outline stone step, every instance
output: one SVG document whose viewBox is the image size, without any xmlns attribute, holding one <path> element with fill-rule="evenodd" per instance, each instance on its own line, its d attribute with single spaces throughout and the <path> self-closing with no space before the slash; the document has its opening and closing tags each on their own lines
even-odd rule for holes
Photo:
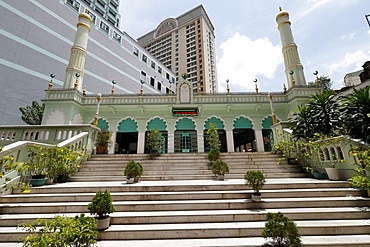
<svg viewBox="0 0 370 247">
<path fill-rule="evenodd" d="M 209 200 L 187 200 L 155 201 L 115 201 L 114 204 L 118 212 L 123 211 L 165 211 L 188 210 L 215 210 L 238 209 L 256 209 L 279 208 L 329 207 L 336 205 L 336 207 L 365 207 L 370 205 L 370 198 L 350 196 L 345 197 L 325 197 L 319 198 L 315 197 L 293 198 L 262 198 L 262 201 L 258 203 L 250 201 L 249 199 L 231 199 Z M 32 203 L 14 203 L 0 204 L 2 214 L 15 214 L 20 212 L 35 213 L 87 213 L 87 202 L 67 202 L 54 202 Z"/>
<path fill-rule="evenodd" d="M 183 191 L 153 192 L 110 192 L 114 202 L 121 201 L 157 201 L 162 200 L 166 201 L 173 200 L 198 200 L 205 199 L 210 200 L 233 199 L 250 199 L 250 194 L 254 192 L 247 188 L 244 190 L 237 190 L 233 191 L 229 190 L 225 191 Z M 362 196 L 362 192 L 358 190 L 350 188 L 337 188 L 315 189 L 300 189 L 260 190 L 264 198 L 285 198 L 290 196 L 295 198 L 306 197 L 334 197 L 357 196 Z M 13 194 L 1 197 L 0 198 L 0 203 L 30 203 L 53 202 L 63 202 L 67 201 L 78 202 L 89 202 L 96 193 L 90 192 L 92 193 L 74 193 L 44 194 Z"/>
<path fill-rule="evenodd" d="M 244 209 L 238 210 L 211 210 L 173 211 L 154 211 L 132 212 L 115 212 L 111 214 L 111 225 L 132 224 L 159 224 L 182 223 L 202 223 L 213 222 L 217 223 L 224 222 L 245 222 L 266 220 L 266 212 L 281 212 L 286 216 L 294 220 L 321 220 L 326 219 L 330 220 L 349 219 L 365 219 L 370 217 L 370 208 L 350 207 L 337 208 L 331 207 L 329 208 L 285 208 L 258 210 L 251 209 L 251 210 Z M 53 218 L 57 214 L 2 214 L 2 226 L 7 227 L 16 227 L 21 222 L 32 222 L 38 218 L 49 219 Z M 61 215 L 71 217 L 77 216 L 75 213 L 66 213 Z"/>
</svg>

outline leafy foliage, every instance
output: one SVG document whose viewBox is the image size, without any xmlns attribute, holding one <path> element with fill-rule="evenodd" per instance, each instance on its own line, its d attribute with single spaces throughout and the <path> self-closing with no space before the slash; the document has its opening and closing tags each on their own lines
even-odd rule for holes
<svg viewBox="0 0 370 247">
<path fill-rule="evenodd" d="M 329 136 L 337 134 L 340 128 L 339 122 L 338 105 L 334 98 L 336 92 L 330 91 L 323 91 L 311 96 L 311 98 L 306 105 L 300 105 L 295 112 L 292 113 L 289 117 L 289 122 L 293 124 L 293 136 L 297 139 L 304 138 L 306 139 L 314 137 L 314 134 L 317 133 Z"/>
<path fill-rule="evenodd" d="M 324 91 L 328 91 L 332 90 L 331 88 L 333 83 L 332 83 L 331 79 L 327 76 L 324 75 L 319 77 L 320 82 L 320 86 Z M 313 87 L 317 87 L 317 80 L 314 81 L 306 83 L 308 84 L 308 85 Z"/>
<path fill-rule="evenodd" d="M 146 142 L 146 146 L 149 151 L 152 158 L 158 156 L 161 151 L 163 145 L 162 140 L 162 135 L 160 131 L 155 128 L 153 128 L 147 133 Z"/>
<path fill-rule="evenodd" d="M 254 190 L 254 193 L 259 193 L 260 190 L 266 182 L 266 178 L 262 171 L 258 170 L 248 170 L 244 176 L 245 182 L 246 184 Z"/>
<path fill-rule="evenodd" d="M 207 137 L 206 139 L 210 148 L 211 149 L 215 149 L 220 150 L 221 145 L 221 141 L 219 140 L 219 136 L 217 127 L 215 123 L 210 123 L 210 126 L 208 130 L 207 131 Z"/>
<path fill-rule="evenodd" d="M 89 210 L 91 214 L 95 214 L 99 217 L 97 218 L 102 218 L 106 216 L 115 211 L 115 207 L 114 207 L 112 198 L 109 191 L 105 190 L 104 192 L 100 191 L 96 192 L 95 196 L 92 199 L 91 203 L 88 204 L 88 210 Z"/>
<path fill-rule="evenodd" d="M 353 93 L 344 98 L 340 107 L 340 119 L 346 131 L 351 137 L 362 140 L 370 144 L 370 91 L 370 87 L 365 88 L 357 90 L 353 88 Z"/>
<path fill-rule="evenodd" d="M 142 165 L 138 162 L 133 161 L 135 160 L 130 160 L 130 161 L 126 163 L 125 167 L 124 174 L 128 179 L 132 178 L 139 177 L 143 174 L 143 169 Z"/>
<path fill-rule="evenodd" d="M 101 131 L 98 132 L 97 137 L 95 141 L 95 146 L 101 146 L 108 147 L 112 142 L 111 140 L 112 132 L 107 129 L 102 128 Z"/>
<path fill-rule="evenodd" d="M 220 151 L 217 149 L 211 149 L 208 154 L 207 156 L 208 160 L 212 162 L 215 161 L 220 158 Z"/>
<path fill-rule="evenodd" d="M 42 103 L 41 107 L 38 102 L 35 99 L 30 107 L 28 104 L 26 107 L 20 107 L 19 109 L 22 114 L 21 118 L 26 124 L 33 125 L 41 125 L 43 115 L 45 106 Z"/>
<path fill-rule="evenodd" d="M 83 247 L 96 246 L 98 233 L 96 223 L 94 218 L 84 216 L 84 213 L 79 216 L 72 217 L 56 216 L 52 220 L 38 219 L 33 222 L 19 225 L 18 227 L 30 233 L 23 241 L 23 245 L 21 246 L 28 247 L 50 246 L 55 247 Z"/>
<path fill-rule="evenodd" d="M 292 220 L 285 216 L 281 212 L 273 213 L 268 212 L 266 216 L 267 217 L 267 221 L 262 231 L 262 236 L 266 239 L 271 238 L 273 242 L 273 246 L 290 247 L 298 247 L 302 246 L 301 238 L 300 234 L 296 225 Z"/>
<path fill-rule="evenodd" d="M 217 175 L 221 175 L 222 176 L 229 173 L 229 168 L 226 162 L 225 162 L 220 159 L 218 159 L 212 163 L 211 169 L 213 173 L 213 174 Z"/>
</svg>

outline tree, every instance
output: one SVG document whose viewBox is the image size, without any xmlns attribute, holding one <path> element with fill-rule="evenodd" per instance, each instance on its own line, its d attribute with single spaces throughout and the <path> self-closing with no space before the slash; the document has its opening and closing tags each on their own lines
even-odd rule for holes
<svg viewBox="0 0 370 247">
<path fill-rule="evenodd" d="M 357 90 L 353 88 L 353 93 L 344 98 L 340 107 L 340 119 L 347 134 L 354 138 L 362 140 L 370 144 L 370 115 L 369 117 L 370 109 L 370 87 L 365 88 Z"/>
<path fill-rule="evenodd" d="M 328 91 L 332 90 L 332 83 L 331 79 L 327 76 L 324 75 L 317 78 L 320 80 L 320 87 L 323 88 L 324 91 Z M 307 83 L 308 85 L 313 87 L 317 87 L 317 80 L 313 81 Z"/>
<path fill-rule="evenodd" d="M 207 137 L 206 139 L 211 150 L 214 149 L 220 150 L 221 144 L 220 140 L 219 139 L 218 129 L 216 123 L 210 123 L 209 128 L 207 131 Z"/>
<path fill-rule="evenodd" d="M 40 105 L 35 99 L 30 107 L 28 104 L 26 107 L 20 107 L 19 109 L 22 114 L 21 119 L 26 123 L 30 125 L 41 125 L 43 115 L 45 106 L 44 105 L 43 103 L 40 107 Z"/>
</svg>

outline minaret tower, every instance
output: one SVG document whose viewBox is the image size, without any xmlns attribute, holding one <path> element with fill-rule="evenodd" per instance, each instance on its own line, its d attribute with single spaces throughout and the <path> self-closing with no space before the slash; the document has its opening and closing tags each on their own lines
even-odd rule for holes
<svg viewBox="0 0 370 247">
<path fill-rule="evenodd" d="M 64 88 L 74 88 L 77 90 L 82 91 L 82 87 L 84 75 L 84 67 L 86 59 L 87 51 L 87 46 L 90 29 L 90 27 L 92 20 L 88 13 L 80 13 L 79 16 L 77 26 L 77 30 L 73 46 L 72 45 L 69 63 L 66 70 L 66 76 L 64 82 Z"/>
<path fill-rule="evenodd" d="M 280 33 L 282 48 L 283 58 L 284 56 L 285 71 L 287 79 L 288 84 L 288 88 L 294 87 L 296 85 L 306 85 L 306 80 L 304 75 L 303 68 L 302 64 L 301 64 L 296 44 L 295 44 L 291 28 L 291 23 L 289 19 L 289 12 L 285 11 L 280 8 L 280 12 L 276 17 L 276 21 L 278 25 L 278 29 Z"/>
</svg>

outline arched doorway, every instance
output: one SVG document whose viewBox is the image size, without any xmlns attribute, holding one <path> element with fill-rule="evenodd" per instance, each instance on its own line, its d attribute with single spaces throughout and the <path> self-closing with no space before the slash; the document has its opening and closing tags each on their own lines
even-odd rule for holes
<svg viewBox="0 0 370 247">
<path fill-rule="evenodd" d="M 207 120 L 204 125 L 204 131 L 203 135 L 204 139 L 204 150 L 205 152 L 209 152 L 210 149 L 208 145 L 207 138 L 207 131 L 210 127 L 210 123 L 214 123 L 215 124 L 217 129 L 218 129 L 219 139 L 221 142 L 220 152 L 227 152 L 227 145 L 226 132 L 224 129 L 224 125 L 223 121 L 216 117 L 212 117 L 208 119 Z"/>
<path fill-rule="evenodd" d="M 178 120 L 175 127 L 174 138 L 174 152 L 177 153 L 181 153 L 198 152 L 197 137 L 197 133 L 195 124 L 193 120 L 189 118 L 185 117 Z"/>
<path fill-rule="evenodd" d="M 239 116 L 241 117 L 236 118 L 233 125 L 234 129 L 233 128 L 234 149 L 235 152 L 250 152 L 255 151 L 257 150 L 256 143 L 255 135 L 252 122 L 247 118 L 243 116 Z"/>
<path fill-rule="evenodd" d="M 273 134 L 273 133 L 270 127 L 273 125 L 273 120 L 271 116 L 267 116 L 269 117 L 264 118 L 262 122 L 262 133 L 264 144 L 264 150 L 267 151 L 271 151 L 272 149 L 272 144 L 274 139 Z"/>
<path fill-rule="evenodd" d="M 128 119 L 122 120 L 119 124 L 117 132 L 115 151 L 116 154 L 124 154 L 122 153 L 129 154 L 127 153 L 133 154 L 137 154 L 138 132 L 137 130 L 138 128 L 137 124 L 133 119 L 129 118 Z"/>
<path fill-rule="evenodd" d="M 156 129 L 160 131 L 162 135 L 162 148 L 160 152 L 163 153 L 167 153 L 168 151 L 168 135 L 167 126 L 166 122 L 158 117 L 156 117 L 148 122 L 147 125 L 147 130 L 145 136 L 147 136 L 148 132 L 153 129 Z M 145 153 L 150 153 L 150 150 L 145 146 Z"/>
</svg>

